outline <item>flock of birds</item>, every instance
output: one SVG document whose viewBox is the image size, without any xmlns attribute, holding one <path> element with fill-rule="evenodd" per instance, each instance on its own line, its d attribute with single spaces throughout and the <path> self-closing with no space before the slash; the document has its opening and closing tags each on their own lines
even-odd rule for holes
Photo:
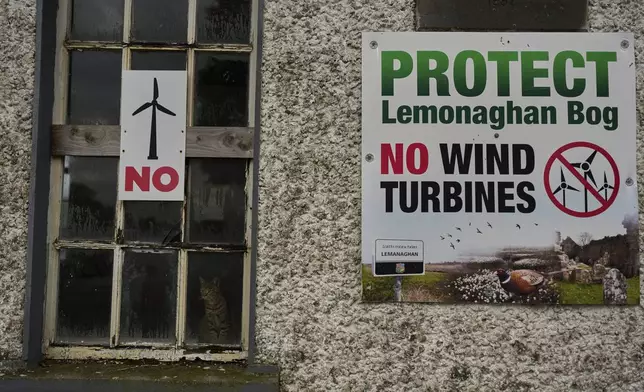
<svg viewBox="0 0 644 392">
<path fill-rule="evenodd" d="M 447 238 L 453 238 L 452 234 L 448 233 L 446 235 L 440 235 L 441 240 L 445 240 L 447 236 Z M 476 230 L 477 234 L 483 234 L 483 233 L 477 226 Z M 451 240 L 450 243 L 450 247 L 455 250 L 455 246 Z M 494 227 L 488 222 L 486 222 L 488 227 L 491 229 Z M 456 231 L 462 232 L 462 229 L 459 227 L 455 227 Z M 515 227 L 520 230 L 521 228 L 520 224 L 515 224 Z M 458 238 L 454 240 L 458 243 L 462 241 Z M 471 228 L 472 224 L 470 221 L 469 225 Z M 535 226 L 538 226 L 538 223 L 534 223 Z"/>
</svg>

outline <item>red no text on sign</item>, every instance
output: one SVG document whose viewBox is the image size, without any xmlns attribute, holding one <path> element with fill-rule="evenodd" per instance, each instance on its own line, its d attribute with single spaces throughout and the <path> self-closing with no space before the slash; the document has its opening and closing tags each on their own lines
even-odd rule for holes
<svg viewBox="0 0 644 392">
<path fill-rule="evenodd" d="M 385 143 L 381 144 L 381 174 L 390 174 L 391 167 L 391 174 L 404 174 L 406 170 L 410 174 L 418 175 L 426 173 L 429 166 L 429 153 L 426 144 L 416 142 L 406 146 L 402 143 L 391 144 Z"/>
</svg>

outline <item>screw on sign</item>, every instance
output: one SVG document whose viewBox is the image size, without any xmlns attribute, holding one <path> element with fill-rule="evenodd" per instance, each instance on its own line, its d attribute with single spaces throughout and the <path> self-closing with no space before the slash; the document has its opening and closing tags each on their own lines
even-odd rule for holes
<svg viewBox="0 0 644 392">
<path fill-rule="evenodd" d="M 555 206 L 563 212 L 572 216 L 583 218 L 596 216 L 607 210 L 614 202 L 618 194 L 620 179 L 616 162 L 606 150 L 595 144 L 583 141 L 579 141 L 566 144 L 555 151 L 546 163 L 544 171 L 544 184 L 546 193 Z M 612 182 L 608 182 L 609 175 L 604 171 L 602 180 L 598 186 L 593 169 L 593 165 L 598 155 L 603 156 L 610 166 Z M 580 148 L 592 150 L 585 159 L 578 162 L 570 162 L 564 157 L 563 153 Z M 584 204 L 583 210 L 575 210 L 567 204 L 567 196 L 569 202 L 571 193 L 576 194 L 583 194 Z M 557 177 L 560 181 L 555 184 L 551 184 L 552 171 L 555 170 L 555 162 L 561 163 Z M 578 189 L 570 184 L 570 178 L 574 178 L 581 184 L 583 189 Z M 599 208 L 589 209 L 589 202 L 594 198 L 599 204 Z"/>
</svg>

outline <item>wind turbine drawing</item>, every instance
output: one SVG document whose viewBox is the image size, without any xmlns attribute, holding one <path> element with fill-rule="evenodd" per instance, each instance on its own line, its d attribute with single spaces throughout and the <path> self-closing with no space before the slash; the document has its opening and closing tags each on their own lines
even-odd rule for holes
<svg viewBox="0 0 644 392">
<path fill-rule="evenodd" d="M 583 162 L 572 163 L 572 166 L 576 168 L 580 168 L 583 173 L 584 180 L 590 180 L 595 187 L 597 187 L 594 177 L 591 170 L 591 165 L 598 151 L 596 150 Z M 588 191 L 587 187 L 584 187 L 585 212 L 588 212 Z"/>
<path fill-rule="evenodd" d="M 159 91 L 157 78 L 154 78 L 153 87 L 153 101 L 147 102 L 132 113 L 132 116 L 135 116 L 148 108 L 152 107 L 152 112 L 150 136 L 149 152 L 148 159 L 151 160 L 158 160 L 157 151 L 156 109 L 170 116 L 175 116 L 175 114 L 157 102 L 159 95 Z"/>
<path fill-rule="evenodd" d="M 567 184 L 563 171 L 563 168 L 560 168 L 560 180 L 561 182 L 559 186 L 554 190 L 553 195 L 555 195 L 559 192 L 561 191 L 562 192 L 563 202 L 563 206 L 566 207 L 566 190 L 570 190 L 572 191 L 579 192 L 579 190 Z"/>
<path fill-rule="evenodd" d="M 606 172 L 604 172 L 604 182 L 602 186 L 598 189 L 599 192 L 604 191 L 604 199 L 607 200 L 608 200 L 608 190 L 614 190 L 614 187 L 608 184 Z"/>
</svg>

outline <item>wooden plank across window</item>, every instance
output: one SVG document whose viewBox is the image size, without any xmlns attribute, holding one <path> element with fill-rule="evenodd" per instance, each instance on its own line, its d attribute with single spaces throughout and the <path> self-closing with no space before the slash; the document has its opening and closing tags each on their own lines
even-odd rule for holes
<svg viewBox="0 0 644 392">
<path fill-rule="evenodd" d="M 57 156 L 69 155 L 74 156 L 119 156 L 120 142 L 120 126 L 116 125 L 52 125 L 52 155 Z M 186 157 L 191 158 L 253 158 L 253 128 L 235 127 L 187 127 Z"/>
</svg>

